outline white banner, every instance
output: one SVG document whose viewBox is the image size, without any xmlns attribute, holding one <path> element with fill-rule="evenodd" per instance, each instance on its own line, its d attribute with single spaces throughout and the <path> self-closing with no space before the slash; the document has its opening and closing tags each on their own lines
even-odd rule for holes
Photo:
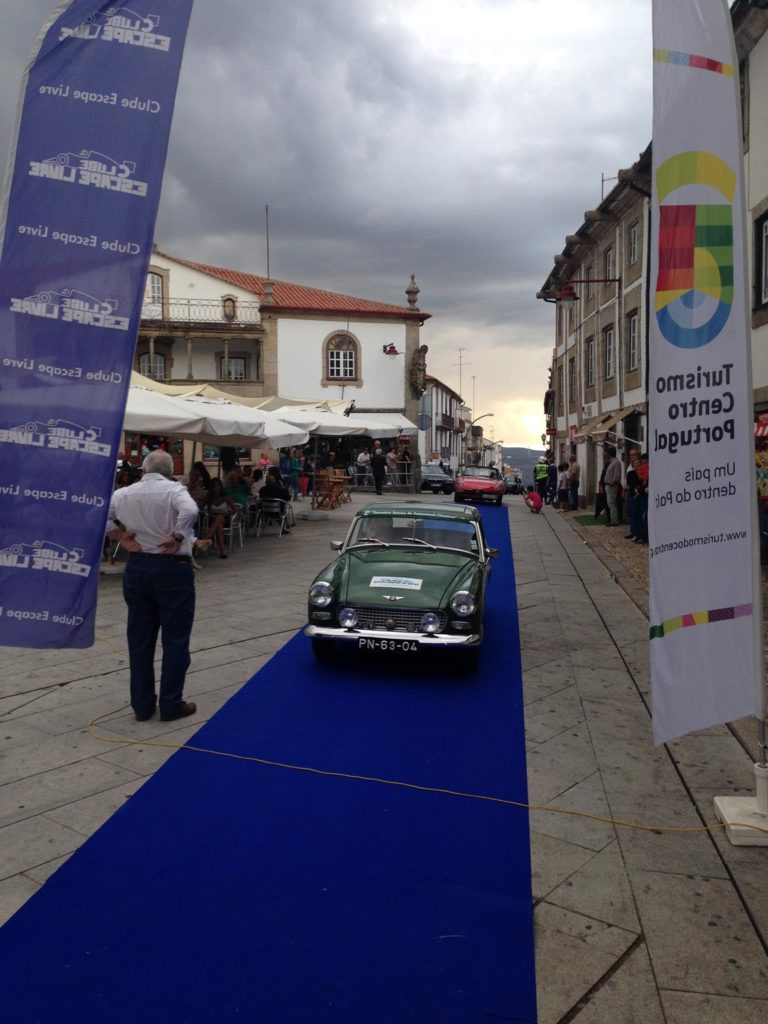
<svg viewBox="0 0 768 1024">
<path fill-rule="evenodd" d="M 760 599 L 757 576 L 753 420 L 741 128 L 738 67 L 726 0 L 653 0 L 654 87 L 652 244 L 649 358 L 649 449 L 650 641 L 654 740 L 658 743 L 762 710 L 754 695 L 762 691 Z"/>
</svg>

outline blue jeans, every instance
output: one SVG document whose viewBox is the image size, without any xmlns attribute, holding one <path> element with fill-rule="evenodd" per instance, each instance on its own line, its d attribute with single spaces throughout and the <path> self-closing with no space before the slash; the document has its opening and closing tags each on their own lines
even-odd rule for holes
<svg viewBox="0 0 768 1024">
<path fill-rule="evenodd" d="M 194 573 L 191 558 L 187 558 L 131 553 L 126 564 L 123 579 L 123 594 L 128 607 L 127 638 L 130 660 L 130 687 L 131 705 L 137 715 L 149 715 L 154 709 L 157 699 L 154 668 L 154 660 L 157 638 L 160 631 L 163 651 L 159 695 L 159 710 L 162 718 L 176 718 L 180 709 L 186 672 L 190 663 L 189 644 L 195 609 Z"/>
</svg>

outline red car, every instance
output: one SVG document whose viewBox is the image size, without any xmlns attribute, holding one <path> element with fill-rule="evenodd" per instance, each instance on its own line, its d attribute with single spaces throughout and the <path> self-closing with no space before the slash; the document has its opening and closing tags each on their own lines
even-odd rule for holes
<svg viewBox="0 0 768 1024">
<path fill-rule="evenodd" d="M 502 504 L 504 493 L 504 483 L 499 472 L 495 468 L 476 466 L 478 467 L 467 467 L 455 478 L 454 502 L 462 502 L 468 500 L 479 501 L 488 500 L 493 501 L 498 505 Z"/>
</svg>

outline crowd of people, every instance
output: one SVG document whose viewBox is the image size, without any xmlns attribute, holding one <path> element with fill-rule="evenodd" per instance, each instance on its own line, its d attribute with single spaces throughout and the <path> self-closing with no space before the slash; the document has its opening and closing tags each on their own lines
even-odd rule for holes
<svg viewBox="0 0 768 1024">
<path fill-rule="evenodd" d="M 310 458 L 298 450 L 282 449 L 279 454 L 277 466 L 264 451 L 257 467 L 235 465 L 225 472 L 224 478 L 212 475 L 203 461 L 194 463 L 187 477 L 180 480 L 201 513 L 207 526 L 203 535 L 195 538 L 193 548 L 197 552 L 215 545 L 220 558 L 227 558 L 226 529 L 236 511 L 248 509 L 252 498 L 263 500 L 278 499 L 286 501 L 303 499 L 302 486 L 311 494 L 314 477 L 314 466 Z M 125 463 L 118 469 L 115 491 L 130 486 L 142 479 L 142 469 Z M 286 523 L 284 533 L 292 528 Z M 302 477 L 306 477 L 306 482 L 300 483 Z"/>
<path fill-rule="evenodd" d="M 618 458 L 616 447 L 604 444 L 602 459 L 603 465 L 595 499 L 594 519 L 604 516 L 608 527 L 615 527 L 626 523 L 628 527 L 625 539 L 643 545 L 648 544 L 648 492 L 649 470 L 648 455 L 635 448 L 629 450 L 629 462 L 625 470 Z M 557 463 L 552 455 L 541 456 L 534 469 L 533 483 L 528 486 L 524 499 L 531 511 L 538 513 L 544 505 L 551 505 L 559 513 L 579 511 L 579 501 L 581 470 L 576 456 L 571 455 L 568 460 Z"/>
</svg>

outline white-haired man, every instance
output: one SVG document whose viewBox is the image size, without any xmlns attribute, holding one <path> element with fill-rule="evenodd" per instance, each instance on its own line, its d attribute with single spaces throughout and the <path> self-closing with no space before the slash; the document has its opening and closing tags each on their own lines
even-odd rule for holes
<svg viewBox="0 0 768 1024">
<path fill-rule="evenodd" d="M 195 593 L 192 550 L 199 509 L 186 488 L 173 480 L 173 459 L 166 451 L 155 450 L 144 459 L 142 480 L 113 492 L 109 510 L 108 535 L 117 540 L 129 552 L 123 579 L 123 591 L 128 610 L 127 637 L 130 661 L 130 690 L 131 704 L 138 722 L 152 717 L 159 702 L 160 720 L 167 721 L 195 714 L 196 704 L 182 700 L 186 672 L 190 663 L 189 644 L 195 609 Z M 163 654 L 158 701 L 154 670 L 154 659 L 158 632 L 161 636 Z"/>
</svg>

